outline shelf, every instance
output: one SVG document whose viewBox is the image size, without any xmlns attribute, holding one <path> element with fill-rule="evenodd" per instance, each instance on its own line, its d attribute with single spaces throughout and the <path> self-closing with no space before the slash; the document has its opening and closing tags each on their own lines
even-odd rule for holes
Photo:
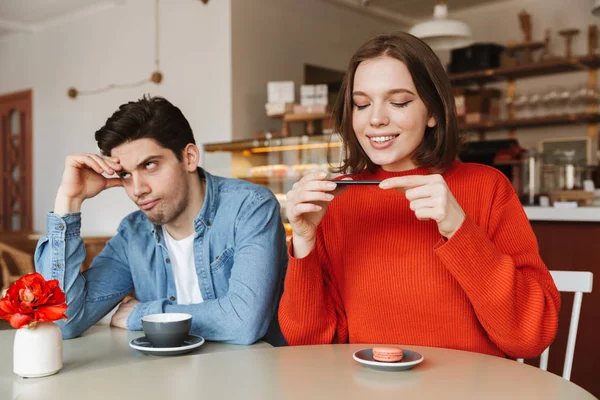
<svg viewBox="0 0 600 400">
<path fill-rule="evenodd" d="M 481 84 L 489 82 L 495 82 L 504 81 L 512 79 L 532 77 L 593 69 L 600 68 L 600 56 L 595 55 L 591 56 L 573 57 L 568 59 L 560 58 L 562 59 L 549 60 L 536 63 L 505 67 L 455 74 L 448 74 L 453 86 L 465 86 L 473 84 Z"/>
<path fill-rule="evenodd" d="M 575 124 L 596 123 L 600 122 L 600 113 L 583 113 L 581 114 L 565 114 L 565 115 L 518 119 L 497 121 L 487 121 L 475 124 L 465 124 L 460 126 L 460 131 L 485 131 L 504 130 L 520 128 L 530 128 L 550 126 Z"/>
<path fill-rule="evenodd" d="M 287 112 L 279 114 L 274 114 L 266 115 L 270 118 L 275 119 L 282 119 L 288 122 L 305 121 L 309 121 L 326 119 L 332 117 L 332 112 L 326 113 L 315 113 L 317 112 L 309 113 L 299 113 Z"/>
<path fill-rule="evenodd" d="M 209 152 L 238 152 L 257 153 L 276 152 L 296 150 L 306 150 L 324 148 L 324 149 L 341 147 L 341 143 L 338 136 L 333 134 L 326 134 L 324 135 L 314 135 L 292 136 L 280 138 L 266 139 L 253 139 L 228 142 L 203 144 L 204 151 Z"/>
<path fill-rule="evenodd" d="M 492 164 L 492 166 L 496 167 L 501 166 L 507 166 L 522 165 L 523 163 L 523 161 L 519 160 L 508 160 L 506 161 L 497 161 Z"/>
<path fill-rule="evenodd" d="M 505 49 L 510 52 L 511 51 L 528 50 L 532 51 L 544 48 L 545 46 L 545 42 L 541 41 L 536 41 L 538 42 L 526 42 L 509 45 Z"/>
<path fill-rule="evenodd" d="M 288 183 L 294 183 L 301 179 L 298 177 L 291 177 L 284 176 L 280 177 L 245 177 L 237 178 L 253 183 L 262 185 Z"/>
<path fill-rule="evenodd" d="M 275 177 L 241 177 L 235 178 L 262 185 L 277 184 L 292 184 L 297 182 L 304 176 L 277 176 Z M 333 177 L 339 176 L 339 174 L 331 174 L 329 179 Z"/>
<path fill-rule="evenodd" d="M 286 122 L 309 121 L 326 119 L 332 117 L 332 113 L 306 113 L 302 114 L 288 113 L 283 116 L 283 120 Z"/>
<path fill-rule="evenodd" d="M 255 154 L 286 151 L 337 148 L 341 147 L 339 136 L 335 134 L 324 134 L 326 135 L 297 136 L 269 139 L 253 139 L 228 142 L 204 144 L 204 152 L 241 152 L 249 154 Z M 486 121 L 479 123 L 464 124 L 459 126 L 459 130 L 468 132 L 475 131 L 491 131 L 508 130 L 520 128 L 531 128 L 562 125 L 593 123 L 600 123 L 600 113 L 593 113 L 569 114 L 554 116 L 495 121 Z"/>
</svg>

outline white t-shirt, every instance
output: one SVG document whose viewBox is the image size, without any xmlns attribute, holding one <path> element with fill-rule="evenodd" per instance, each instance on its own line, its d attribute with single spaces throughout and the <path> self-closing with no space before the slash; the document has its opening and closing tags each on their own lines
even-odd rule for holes
<svg viewBox="0 0 600 400">
<path fill-rule="evenodd" d="M 203 299 L 200 290 L 197 276 L 195 268 L 193 248 L 194 234 L 180 240 L 176 240 L 170 236 L 165 227 L 163 226 L 163 233 L 170 258 L 173 275 L 177 293 L 177 304 L 193 304 L 202 303 Z"/>
</svg>

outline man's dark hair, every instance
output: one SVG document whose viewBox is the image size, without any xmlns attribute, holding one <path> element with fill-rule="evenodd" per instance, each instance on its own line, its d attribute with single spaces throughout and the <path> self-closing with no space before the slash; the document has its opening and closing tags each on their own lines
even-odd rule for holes
<svg viewBox="0 0 600 400">
<path fill-rule="evenodd" d="M 110 156 L 112 149 L 124 143 L 144 138 L 153 139 L 163 147 L 172 150 L 180 162 L 182 158 L 182 151 L 190 143 L 195 144 L 192 130 L 187 120 L 179 109 L 164 98 L 144 96 L 137 101 L 124 104 L 106 121 L 105 125 L 95 133 L 95 138 L 102 155 Z"/>
</svg>

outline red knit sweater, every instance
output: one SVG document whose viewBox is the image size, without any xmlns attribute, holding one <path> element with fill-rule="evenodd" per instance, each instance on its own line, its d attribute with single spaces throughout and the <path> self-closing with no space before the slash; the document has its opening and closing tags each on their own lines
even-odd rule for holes
<svg viewBox="0 0 600 400">
<path fill-rule="evenodd" d="M 552 278 L 539 255 L 536 238 L 511 183 L 499 171 L 486 166 L 456 162 L 443 175 L 450 189 L 468 217 L 449 241 L 441 236 L 434 221 L 418 221 L 403 194 L 395 190 L 383 190 L 375 186 L 351 186 L 333 201 L 319 227 L 315 249 L 303 259 L 290 258 L 279 315 L 282 332 L 290 345 L 336 343 L 377 343 L 431 346 L 465 350 L 495 355 L 527 358 L 539 355 L 552 341 L 557 331 L 560 297 Z M 384 179 L 395 176 L 429 173 L 425 168 L 393 173 L 378 170 L 373 174 L 366 172 L 353 179 Z"/>
</svg>

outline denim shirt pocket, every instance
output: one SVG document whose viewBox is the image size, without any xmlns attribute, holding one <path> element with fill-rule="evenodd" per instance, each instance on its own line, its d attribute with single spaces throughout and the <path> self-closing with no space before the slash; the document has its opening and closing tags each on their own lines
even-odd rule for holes
<svg viewBox="0 0 600 400">
<path fill-rule="evenodd" d="M 227 248 L 213 260 L 210 265 L 210 266 L 216 298 L 223 296 L 228 292 L 229 286 L 229 280 L 234 259 L 234 248 Z"/>
</svg>

